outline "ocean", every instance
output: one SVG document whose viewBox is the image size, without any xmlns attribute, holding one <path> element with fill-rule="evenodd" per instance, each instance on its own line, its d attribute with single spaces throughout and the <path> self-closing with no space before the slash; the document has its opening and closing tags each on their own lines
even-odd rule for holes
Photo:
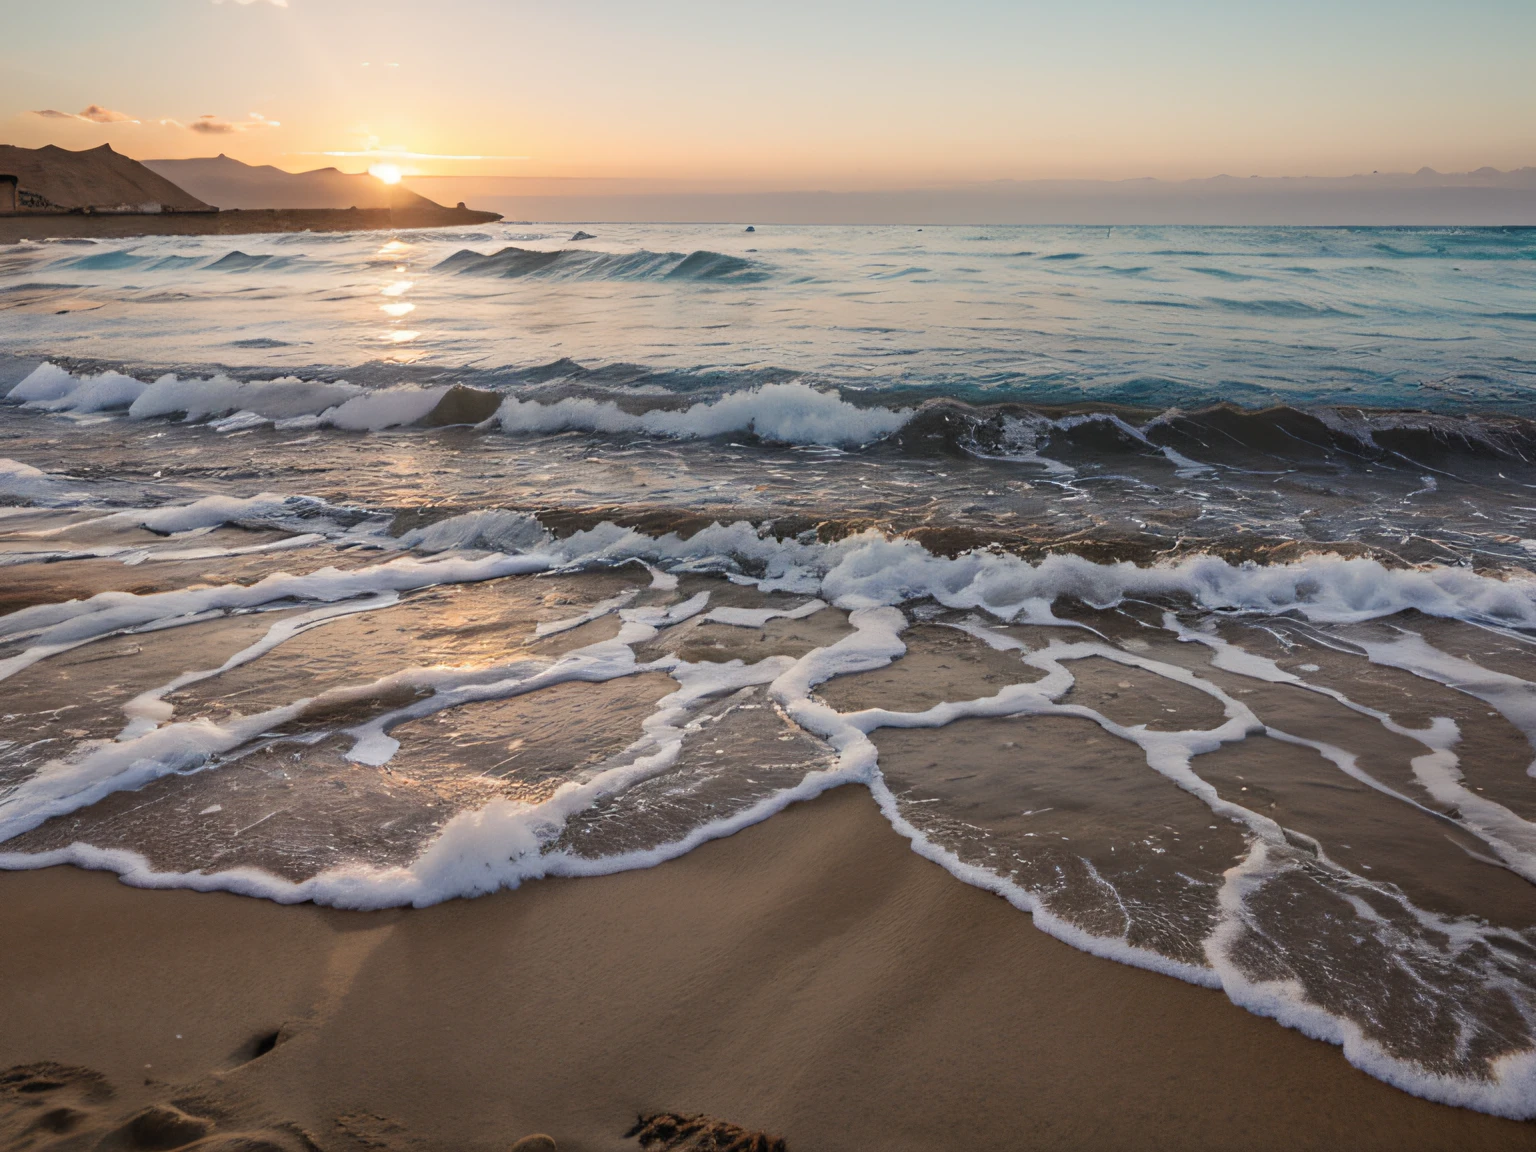
<svg viewBox="0 0 1536 1152">
<path fill-rule="evenodd" d="M 586 226 L 588 232 L 512 222 L 474 231 L 61 241 L 0 247 L 0 866 L 110 868 L 129 882 L 361 908 L 424 905 L 549 877 L 652 866 L 842 784 L 867 788 L 912 848 L 1081 950 L 1221 990 L 1237 1005 L 1338 1045 L 1355 1066 L 1417 1095 L 1517 1118 L 1536 1111 L 1536 229 Z"/>
</svg>

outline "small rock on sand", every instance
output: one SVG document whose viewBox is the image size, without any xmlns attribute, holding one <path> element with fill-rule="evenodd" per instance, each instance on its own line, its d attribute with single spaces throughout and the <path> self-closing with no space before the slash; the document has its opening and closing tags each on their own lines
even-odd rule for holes
<svg viewBox="0 0 1536 1152">
<path fill-rule="evenodd" d="M 557 1145 L 553 1138 L 544 1134 L 532 1134 L 516 1141 L 511 1147 L 510 1152 L 557 1152 Z"/>
</svg>

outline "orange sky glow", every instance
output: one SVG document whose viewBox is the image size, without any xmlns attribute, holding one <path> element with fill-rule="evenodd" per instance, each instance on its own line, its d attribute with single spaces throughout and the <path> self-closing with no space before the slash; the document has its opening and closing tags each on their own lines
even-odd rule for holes
<svg viewBox="0 0 1536 1152">
<path fill-rule="evenodd" d="M 1536 73 L 1525 56 L 1536 37 L 1536 5 L 1497 0 L 1462 3 L 1312 3 L 1092 0 L 1077 5 L 971 0 L 945 4 L 839 2 L 717 5 L 683 0 L 640 6 L 597 0 L 559 5 L 467 0 L 424 5 L 381 0 L 299 0 L 220 4 L 201 0 L 56 0 L 12 13 L 0 55 L 0 140 L 83 148 L 105 142 L 138 159 L 226 154 L 293 170 L 332 165 L 354 172 L 389 164 L 402 173 L 645 179 L 720 188 L 868 188 L 995 179 L 1292 175 L 1536 165 Z"/>
</svg>

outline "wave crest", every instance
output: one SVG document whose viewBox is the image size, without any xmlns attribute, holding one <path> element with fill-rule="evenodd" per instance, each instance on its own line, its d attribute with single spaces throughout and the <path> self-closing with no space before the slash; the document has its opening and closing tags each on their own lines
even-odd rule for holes
<svg viewBox="0 0 1536 1152">
<path fill-rule="evenodd" d="M 551 404 L 509 396 L 496 415 L 504 431 L 515 433 L 544 433 L 573 430 L 613 433 L 642 433 L 682 439 L 702 438 L 731 433 L 750 433 L 763 440 L 801 444 L 863 444 L 883 438 L 900 428 L 910 416 L 910 409 L 863 408 L 849 404 L 833 393 L 823 392 L 803 383 L 767 384 L 681 409 L 654 408 L 637 414 L 626 411 L 613 401 L 568 397 Z"/>
<path fill-rule="evenodd" d="M 559 278 L 634 280 L 653 279 L 730 282 L 736 284 L 757 282 L 768 278 L 769 272 L 763 265 L 744 258 L 706 250 L 687 253 L 640 251 L 620 254 L 577 250 L 544 251 L 511 246 L 487 255 L 464 248 L 437 264 L 433 271 L 510 278 L 538 275 Z"/>
</svg>

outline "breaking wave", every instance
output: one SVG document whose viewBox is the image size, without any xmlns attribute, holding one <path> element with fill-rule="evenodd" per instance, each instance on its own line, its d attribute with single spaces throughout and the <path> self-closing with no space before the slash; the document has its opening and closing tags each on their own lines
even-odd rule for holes
<svg viewBox="0 0 1536 1152">
<path fill-rule="evenodd" d="M 750 433 L 764 440 L 795 444 L 863 444 L 884 438 L 903 426 L 911 416 L 911 410 L 852 406 L 833 394 L 799 383 L 765 385 L 680 409 L 653 408 L 639 413 L 626 412 L 614 402 L 583 398 L 566 398 L 550 403 L 508 397 L 496 414 L 502 430 L 515 433 L 547 433 L 571 429 L 608 433 L 640 433 L 677 438 L 709 437 L 731 433 Z"/>
<path fill-rule="evenodd" d="M 652 279 L 746 284 L 768 279 L 771 273 L 764 265 L 744 258 L 703 250 L 686 253 L 641 251 L 621 254 L 575 250 L 547 251 L 509 247 L 485 255 L 469 249 L 460 250 L 434 266 L 434 271 L 509 278 L 543 276 L 552 278 L 637 280 Z"/>
<path fill-rule="evenodd" d="M 168 374 L 148 384 L 117 373 L 75 376 L 49 362 L 37 368 L 11 390 L 6 399 L 30 408 L 59 412 L 122 411 L 129 419 L 170 418 L 211 422 L 223 432 L 267 425 L 283 428 L 328 427 L 355 432 L 413 425 L 476 424 L 491 420 L 508 433 L 547 433 L 574 429 L 602 433 L 632 433 L 686 439 L 737 433 L 789 444 L 863 444 L 886 437 L 907 422 L 911 410 L 854 406 L 832 393 L 801 383 L 765 384 L 681 408 L 655 407 L 632 413 L 611 400 L 569 397 L 548 403 L 459 386 L 366 388 L 344 382 L 318 382 L 289 377 L 272 380 L 238 380 L 227 376 L 187 379 Z"/>
<path fill-rule="evenodd" d="M 603 381 L 604 374 L 564 361 L 522 374 L 532 385 L 570 381 L 579 395 L 495 390 L 458 384 L 374 386 L 296 378 L 250 379 L 164 375 L 148 383 L 115 371 L 78 375 L 44 362 L 11 389 L 4 401 L 33 409 L 68 414 L 119 412 L 134 420 L 165 418 L 208 423 L 225 432 L 263 426 L 373 431 L 406 426 L 482 425 L 513 434 L 544 434 L 568 431 L 690 439 L 736 434 L 784 444 L 861 446 L 884 442 L 916 455 L 979 456 L 1069 471 L 1073 459 L 1131 454 L 1160 455 L 1191 476 L 1211 466 L 1246 467 L 1258 455 L 1289 461 L 1327 460 L 1353 465 L 1391 458 L 1426 466 L 1461 458 L 1530 462 L 1536 459 L 1536 421 L 1514 416 L 1280 406 L 1249 410 L 1229 403 L 1193 410 L 1169 409 L 1151 417 L 1131 410 L 1064 411 L 1009 402 L 981 405 L 943 398 L 900 407 L 845 400 L 845 393 L 796 381 L 755 383 L 686 405 L 675 392 L 625 390 L 626 376 L 619 372 L 610 391 L 586 380 Z"/>
</svg>

